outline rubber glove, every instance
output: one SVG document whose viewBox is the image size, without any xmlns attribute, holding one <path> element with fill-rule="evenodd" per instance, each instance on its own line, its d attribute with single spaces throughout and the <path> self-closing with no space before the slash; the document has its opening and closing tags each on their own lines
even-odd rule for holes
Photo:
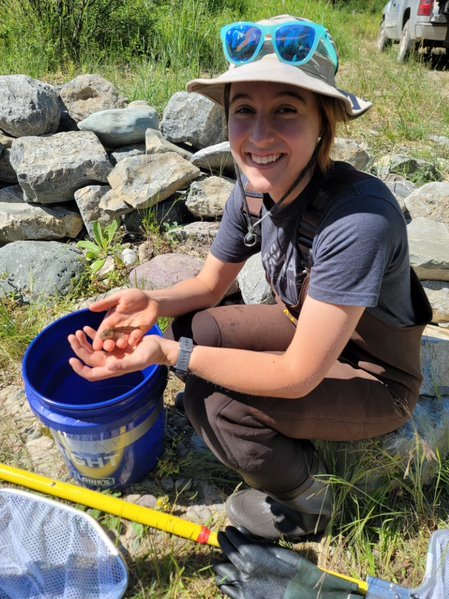
<svg viewBox="0 0 449 599">
<path fill-rule="evenodd" d="M 232 599 L 353 599 L 364 596 L 359 591 L 358 585 L 325 573 L 313 564 L 295 552 L 272 544 L 259 543 L 247 537 L 234 527 L 227 527 L 225 532 L 218 532 L 218 541 L 227 561 L 215 565 L 216 581 L 222 593 Z"/>
</svg>

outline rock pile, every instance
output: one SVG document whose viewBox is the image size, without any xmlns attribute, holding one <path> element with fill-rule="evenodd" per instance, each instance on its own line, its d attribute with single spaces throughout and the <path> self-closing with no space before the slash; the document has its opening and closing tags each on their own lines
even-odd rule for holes
<svg viewBox="0 0 449 599">
<path fill-rule="evenodd" d="M 222 109 L 200 95 L 178 92 L 169 100 L 160 120 L 156 110 L 145 101 L 127 102 L 107 80 L 95 75 L 83 75 L 58 88 L 22 75 L 0 76 L 0 245 L 0 296 L 11 293 L 27 298 L 34 295 L 66 293 L 83 267 L 73 240 L 92 235 L 93 222 L 98 221 L 105 225 L 119 218 L 129 232 L 141 232 L 143 219 L 152 211 L 157 218 L 171 225 L 169 234 L 180 241 L 192 241 L 206 251 L 218 228 L 224 205 L 234 182 L 231 153 L 224 134 Z M 434 324 L 423 342 L 424 396 L 438 396 L 442 401 L 425 410 L 426 418 L 431 410 L 435 428 L 449 425 L 449 377 L 447 366 L 449 357 L 449 280 L 449 183 L 433 164 L 404 156 L 385 156 L 374 162 L 366 147 L 348 139 L 337 139 L 333 159 L 345 160 L 360 169 L 370 169 L 383 179 L 397 197 L 407 221 L 412 263 L 422 281 L 434 310 Z M 180 254 L 166 254 L 144 261 L 130 272 L 130 281 L 152 288 L 170 285 L 180 278 L 194 275 L 201 267 L 201 258 Z M 249 261 L 239 277 L 240 294 L 246 303 L 270 303 L 272 298 L 262 273 L 260 260 L 258 255 Z M 421 172 L 423 180 L 431 181 L 419 187 L 412 183 Z M 449 138 L 438 136 L 432 143 L 449 145 Z M 413 435 L 422 424 L 412 421 Z M 449 172 L 449 165 L 442 165 L 444 171 Z"/>
</svg>

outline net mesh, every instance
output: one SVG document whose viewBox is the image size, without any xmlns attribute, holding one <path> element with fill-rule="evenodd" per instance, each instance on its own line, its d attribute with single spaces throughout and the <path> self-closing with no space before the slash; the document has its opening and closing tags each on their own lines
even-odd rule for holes
<svg viewBox="0 0 449 599">
<path fill-rule="evenodd" d="M 128 577 L 126 565 L 113 544 L 95 520 L 83 512 L 33 494 L 7 489 L 0 489 L 0 599 L 29 599 L 33 598 L 70 599 L 113 599 L 122 597 L 127 587 Z"/>
<path fill-rule="evenodd" d="M 433 533 L 429 546 L 425 577 L 422 585 L 412 591 L 412 597 L 418 599 L 447 599 L 449 596 L 449 530 L 440 530 Z"/>
</svg>

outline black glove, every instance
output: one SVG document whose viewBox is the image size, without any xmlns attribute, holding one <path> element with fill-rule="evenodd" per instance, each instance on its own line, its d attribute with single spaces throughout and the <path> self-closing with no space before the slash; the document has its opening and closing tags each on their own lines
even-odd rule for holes
<svg viewBox="0 0 449 599">
<path fill-rule="evenodd" d="M 214 568 L 217 575 L 216 580 L 221 592 L 232 599 L 355 599 L 363 596 L 359 591 L 358 585 L 325 573 L 295 552 L 272 544 L 268 545 L 251 540 L 234 527 L 227 527 L 225 532 L 218 532 L 218 541 L 225 556 L 229 561 L 216 564 Z"/>
</svg>

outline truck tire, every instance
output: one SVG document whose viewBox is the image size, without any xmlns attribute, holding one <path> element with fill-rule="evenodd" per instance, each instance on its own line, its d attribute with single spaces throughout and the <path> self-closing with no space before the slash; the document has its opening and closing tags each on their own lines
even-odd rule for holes
<svg viewBox="0 0 449 599">
<path fill-rule="evenodd" d="M 377 41 L 377 48 L 379 52 L 384 52 L 392 43 L 391 39 L 387 37 L 385 29 L 384 22 L 382 22 L 381 25 Z"/>
<path fill-rule="evenodd" d="M 411 55 L 415 48 L 415 42 L 412 40 L 410 30 L 410 22 L 411 21 L 407 20 L 404 25 L 401 35 L 398 52 L 397 59 L 398 62 L 401 63 L 405 62 Z"/>
</svg>

